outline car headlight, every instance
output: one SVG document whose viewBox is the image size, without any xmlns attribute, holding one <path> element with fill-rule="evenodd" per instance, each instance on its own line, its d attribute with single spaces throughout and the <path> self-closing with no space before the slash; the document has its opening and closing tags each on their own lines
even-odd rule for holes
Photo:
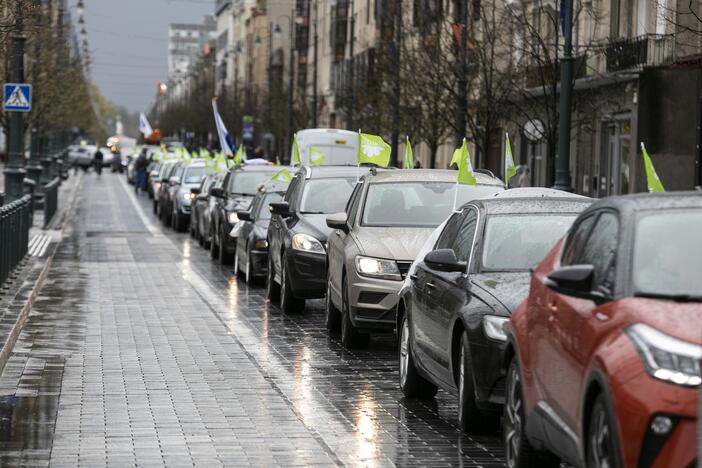
<svg viewBox="0 0 702 468">
<path fill-rule="evenodd" d="M 183 200 L 188 201 L 192 200 L 193 196 L 193 194 L 189 192 L 186 192 L 182 194 L 182 196 Z"/>
<path fill-rule="evenodd" d="M 228 221 L 230 224 L 234 224 L 239 221 L 239 220 L 238 216 L 236 212 L 232 212 L 228 214 Z"/>
<path fill-rule="evenodd" d="M 397 263 L 393 260 L 359 256 L 356 256 L 356 267 L 357 271 L 360 275 L 365 276 L 382 279 L 395 280 L 400 281 L 402 278 Z"/>
<path fill-rule="evenodd" d="M 489 315 L 484 315 L 482 322 L 484 332 L 487 337 L 499 341 L 507 341 L 507 336 L 504 327 L 510 321 L 509 317 Z"/>
<path fill-rule="evenodd" d="M 291 244 L 293 249 L 312 253 L 317 253 L 324 254 L 325 250 L 324 247 L 319 240 L 315 239 L 315 238 L 305 234 L 296 234 L 292 237 Z"/>
<path fill-rule="evenodd" d="M 684 386 L 698 386 L 702 381 L 702 373 L 700 367 L 700 361 L 702 357 L 702 346 L 681 340 L 667 335 L 647 325 L 639 323 L 626 328 L 626 333 L 633 342 L 640 355 L 645 367 L 651 376 L 658 379 Z"/>
<path fill-rule="evenodd" d="M 255 240 L 255 248 L 266 248 L 268 247 L 268 243 L 266 239 Z"/>
<path fill-rule="evenodd" d="M 161 184 L 160 182 L 156 182 L 154 185 L 156 191 L 157 190 L 160 188 Z"/>
</svg>

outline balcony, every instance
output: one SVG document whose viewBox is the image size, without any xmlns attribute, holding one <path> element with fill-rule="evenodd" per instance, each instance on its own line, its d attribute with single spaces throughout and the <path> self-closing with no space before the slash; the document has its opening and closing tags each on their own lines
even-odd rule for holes
<svg viewBox="0 0 702 468">
<path fill-rule="evenodd" d="M 675 43 L 673 35 L 651 35 L 653 34 L 616 40 L 611 42 L 605 46 L 606 68 L 606 72 L 639 71 L 647 66 L 655 66 L 668 64 L 673 62 L 675 58 Z"/>
</svg>

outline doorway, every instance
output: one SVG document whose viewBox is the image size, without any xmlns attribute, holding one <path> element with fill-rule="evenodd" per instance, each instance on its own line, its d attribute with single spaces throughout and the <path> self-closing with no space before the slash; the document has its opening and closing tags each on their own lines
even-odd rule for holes
<svg viewBox="0 0 702 468">
<path fill-rule="evenodd" d="M 602 123 L 601 130 L 601 147 L 598 171 L 598 178 L 599 182 L 596 196 L 602 197 L 629 193 L 630 173 L 629 161 L 631 125 L 630 116 L 626 115 Z"/>
</svg>

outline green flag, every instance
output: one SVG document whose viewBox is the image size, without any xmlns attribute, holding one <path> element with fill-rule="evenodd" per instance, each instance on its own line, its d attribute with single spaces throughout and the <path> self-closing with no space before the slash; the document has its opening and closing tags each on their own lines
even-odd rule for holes
<svg viewBox="0 0 702 468">
<path fill-rule="evenodd" d="M 505 150 L 504 173 L 504 179 L 505 185 L 508 185 L 510 180 L 516 173 L 516 167 L 514 163 L 512 151 L 509 137 L 508 133 L 505 133 Z"/>
<path fill-rule="evenodd" d="M 235 155 L 234 160 L 235 164 L 241 165 L 244 161 L 248 160 L 247 159 L 246 151 L 243 144 L 240 144 Z"/>
<path fill-rule="evenodd" d="M 404 155 L 404 160 L 403 169 L 414 169 L 414 161 L 413 150 L 408 136 L 406 136 L 406 139 Z"/>
<path fill-rule="evenodd" d="M 455 164 L 457 168 L 460 166 L 461 150 L 459 146 L 454 152 L 450 161 L 449 166 L 450 167 Z"/>
<path fill-rule="evenodd" d="M 292 158 L 292 162 L 293 164 L 302 165 L 299 148 L 299 144 L 297 139 L 295 135 L 293 139 Z"/>
<path fill-rule="evenodd" d="M 390 160 L 391 148 L 380 136 L 368 134 L 359 133 L 358 164 L 370 163 L 380 167 L 387 167 Z"/>
<path fill-rule="evenodd" d="M 282 182 L 287 183 L 289 183 L 293 178 L 292 174 L 286 169 L 283 168 L 275 173 L 271 178 L 272 181 Z"/>
<path fill-rule="evenodd" d="M 457 180 L 459 184 L 470 185 L 477 185 L 477 180 L 473 170 L 465 138 L 464 137 L 462 145 L 457 151 L 459 151 L 458 172 Z"/>
<path fill-rule="evenodd" d="M 278 166 L 282 165 L 281 164 L 280 158 L 277 155 L 275 165 Z"/>
<path fill-rule="evenodd" d="M 182 156 L 182 160 L 187 164 L 193 163 L 192 162 L 192 158 L 190 154 L 186 151 L 181 151 Z"/>
<path fill-rule="evenodd" d="M 649 155 L 647 151 L 643 142 L 640 143 L 644 162 L 647 181 L 648 191 L 653 193 L 656 192 L 666 192 L 659 177 L 656 172 Z"/>
<path fill-rule="evenodd" d="M 325 155 L 322 151 L 315 147 L 310 146 L 308 149 L 309 162 L 311 166 L 319 166 L 323 165 L 325 159 Z"/>
</svg>

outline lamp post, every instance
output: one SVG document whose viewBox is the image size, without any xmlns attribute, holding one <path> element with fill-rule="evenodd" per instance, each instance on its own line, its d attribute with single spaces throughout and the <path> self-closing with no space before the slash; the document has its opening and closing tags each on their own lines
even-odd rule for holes
<svg viewBox="0 0 702 468">
<path fill-rule="evenodd" d="M 278 19 L 287 17 L 289 21 L 290 33 L 289 65 L 288 80 L 288 101 L 286 137 L 287 153 L 287 161 L 289 162 L 291 158 L 293 123 L 294 82 L 294 54 L 295 46 L 294 41 L 295 25 L 299 19 L 301 24 L 301 18 L 296 17 L 294 7 L 289 15 L 281 15 Z M 276 21 L 276 27 L 275 32 L 279 34 L 282 31 Z"/>
<path fill-rule="evenodd" d="M 318 115 L 318 98 L 317 85 L 318 63 L 318 27 L 317 23 L 318 21 L 318 4 L 317 0 L 314 0 L 314 12 L 313 35 L 313 86 L 312 109 L 312 128 L 317 128 Z"/>
<path fill-rule="evenodd" d="M 558 151 L 556 158 L 556 168 L 554 188 L 559 190 L 572 191 L 570 171 L 570 137 L 572 89 L 571 87 L 573 70 L 572 41 L 572 0 L 564 0 L 565 13 L 564 20 L 564 54 L 561 67 L 559 119 L 559 128 Z"/>
<path fill-rule="evenodd" d="M 9 117 L 8 148 L 8 158 L 7 165 L 4 171 L 6 192 L 4 203 L 11 202 L 22 197 L 23 193 L 23 183 L 25 172 L 23 168 L 23 120 L 21 112 L 11 112 Z M 15 24 L 15 30 L 12 35 L 12 81 L 21 84 L 24 80 L 24 46 L 26 38 L 23 32 L 23 19 L 22 2 L 17 1 Z"/>
</svg>

